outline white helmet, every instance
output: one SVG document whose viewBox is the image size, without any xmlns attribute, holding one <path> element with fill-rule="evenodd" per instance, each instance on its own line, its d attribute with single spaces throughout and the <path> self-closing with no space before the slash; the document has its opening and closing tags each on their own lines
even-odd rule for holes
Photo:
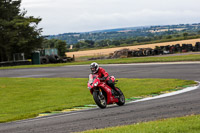
<svg viewBox="0 0 200 133">
<path fill-rule="evenodd" d="M 93 74 L 98 72 L 99 66 L 96 62 L 92 62 L 94 63 L 91 63 L 90 67 L 91 71 Z"/>
</svg>

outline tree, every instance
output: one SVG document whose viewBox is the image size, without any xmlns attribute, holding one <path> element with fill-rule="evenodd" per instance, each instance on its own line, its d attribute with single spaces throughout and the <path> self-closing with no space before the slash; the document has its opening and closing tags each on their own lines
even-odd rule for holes
<svg viewBox="0 0 200 133">
<path fill-rule="evenodd" d="M 167 35 L 166 38 L 167 39 L 171 39 L 173 37 L 171 35 Z"/>
<path fill-rule="evenodd" d="M 64 57 L 65 55 L 65 53 L 67 49 L 67 45 L 65 41 L 59 40 L 58 39 L 56 46 L 56 47 L 58 50 L 58 55 Z"/>
<path fill-rule="evenodd" d="M 187 38 L 189 34 L 186 32 L 184 34 L 183 32 L 183 37 L 186 38 Z"/>
<path fill-rule="evenodd" d="M 57 39 L 44 39 L 42 43 L 42 48 L 55 48 L 57 43 L 59 40 Z"/>
<path fill-rule="evenodd" d="M 76 48 L 80 47 L 81 48 L 88 48 L 88 44 L 89 45 L 87 42 L 83 41 L 79 41 L 76 46 Z"/>
<path fill-rule="evenodd" d="M 89 48 L 93 48 L 95 43 L 94 41 L 90 40 L 85 40 L 85 41 L 88 45 Z"/>
<path fill-rule="evenodd" d="M 117 40 L 113 40 L 115 41 L 112 41 L 112 44 L 116 46 L 119 46 L 120 44 L 121 43 Z"/>
<path fill-rule="evenodd" d="M 67 51 L 67 43 L 65 41 L 56 39 L 44 39 L 42 43 L 42 48 L 56 48 L 58 51 L 58 55 L 61 56 L 65 56 L 65 52 Z"/>
<path fill-rule="evenodd" d="M 43 38 L 39 35 L 41 35 L 42 29 L 37 29 L 38 24 L 41 20 L 41 18 L 34 18 L 33 16 L 25 17 L 27 11 L 23 10 L 22 12 L 19 8 L 20 8 L 21 0 L 0 0 L 0 61 L 7 61 L 12 60 L 14 52 L 15 53 L 25 53 L 25 57 L 29 57 L 30 56 L 32 51 L 36 49 L 41 47 L 42 40 Z"/>
<path fill-rule="evenodd" d="M 80 43 L 78 43 L 74 45 L 75 48 L 80 49 Z"/>
</svg>

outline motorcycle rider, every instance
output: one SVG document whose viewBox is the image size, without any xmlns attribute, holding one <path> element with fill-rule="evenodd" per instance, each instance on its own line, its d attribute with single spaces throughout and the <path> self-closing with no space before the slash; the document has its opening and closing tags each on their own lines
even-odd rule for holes
<svg viewBox="0 0 200 133">
<path fill-rule="evenodd" d="M 118 92 L 118 90 L 116 90 L 115 85 L 115 84 L 110 78 L 108 73 L 101 67 L 99 67 L 99 66 L 96 62 L 92 62 L 94 63 L 91 63 L 90 67 L 92 74 L 97 74 L 99 79 L 101 80 L 99 81 L 106 82 L 106 84 L 112 88 L 114 90 Z"/>
</svg>

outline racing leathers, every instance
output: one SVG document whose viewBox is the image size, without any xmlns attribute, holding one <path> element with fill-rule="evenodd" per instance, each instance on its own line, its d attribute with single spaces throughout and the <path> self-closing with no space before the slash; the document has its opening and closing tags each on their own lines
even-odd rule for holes
<svg viewBox="0 0 200 133">
<path fill-rule="evenodd" d="M 103 68 L 99 67 L 98 71 L 94 74 L 97 74 L 99 79 L 100 79 L 101 82 L 107 82 L 105 83 L 113 89 L 116 90 L 115 87 L 114 82 L 110 79 L 109 75 Z"/>
</svg>

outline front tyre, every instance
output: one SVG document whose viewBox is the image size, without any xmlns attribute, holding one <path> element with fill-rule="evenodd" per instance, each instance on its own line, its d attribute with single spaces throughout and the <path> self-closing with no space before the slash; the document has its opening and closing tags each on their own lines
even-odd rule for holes
<svg viewBox="0 0 200 133">
<path fill-rule="evenodd" d="M 119 106 L 121 106 L 125 104 L 125 97 L 123 93 L 120 89 L 116 87 L 117 90 L 119 95 L 119 99 L 118 97 L 119 102 L 115 103 Z"/>
<path fill-rule="evenodd" d="M 104 94 L 100 91 L 99 90 L 95 90 L 93 93 L 93 97 L 95 102 L 99 107 L 103 109 L 104 108 L 106 108 L 107 104 L 106 98 Z"/>
</svg>

